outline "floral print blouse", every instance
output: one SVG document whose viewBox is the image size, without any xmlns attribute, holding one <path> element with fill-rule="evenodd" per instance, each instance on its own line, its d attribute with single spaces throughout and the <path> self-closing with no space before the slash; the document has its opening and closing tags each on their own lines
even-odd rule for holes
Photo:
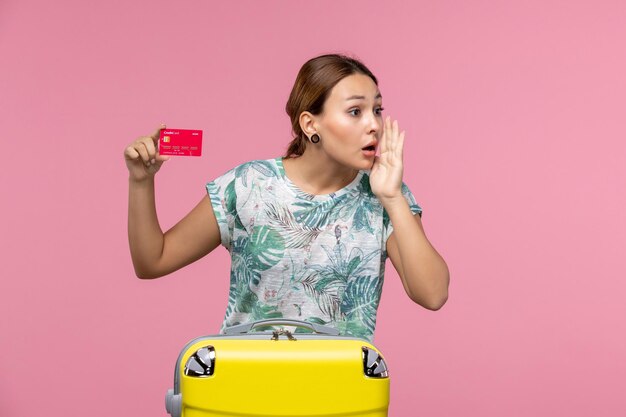
<svg viewBox="0 0 626 417">
<path fill-rule="evenodd" d="M 270 318 L 289 318 L 336 327 L 342 335 L 349 335 L 373 341 L 377 311 L 382 291 L 386 257 L 386 242 L 393 229 L 386 211 L 369 186 L 369 171 L 361 170 L 350 184 L 332 194 L 314 195 L 300 190 L 285 174 L 281 156 L 273 159 L 246 162 L 232 169 L 205 185 L 219 226 L 222 244 L 231 254 L 231 264 L 229 299 L 220 333 L 228 326 Z M 402 192 L 412 212 L 421 216 L 422 210 L 404 182 Z M 296 333 L 308 330 L 297 327 Z"/>
</svg>

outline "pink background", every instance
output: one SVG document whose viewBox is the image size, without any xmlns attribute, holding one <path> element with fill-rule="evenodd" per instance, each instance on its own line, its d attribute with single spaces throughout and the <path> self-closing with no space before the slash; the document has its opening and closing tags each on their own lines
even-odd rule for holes
<svg viewBox="0 0 626 417">
<path fill-rule="evenodd" d="M 443 308 L 435 313 L 410 302 L 392 266 L 386 276 L 375 341 L 386 357 L 392 376 L 390 416 L 626 416 L 624 381 L 626 374 L 626 214 L 626 126 L 626 7 L 622 1 L 523 1 L 309 2 L 33 1 L 3 0 L 0 6 L 0 114 L 2 130 L 2 206 L 0 305 L 0 415 L 15 417 L 50 416 L 165 416 L 164 393 L 172 386 L 175 359 L 185 343 L 196 336 L 217 333 L 226 307 L 230 260 L 222 247 L 190 266 L 161 279 L 143 282 L 134 276 L 127 240 L 128 175 L 122 150 L 138 136 L 151 133 L 161 121 L 174 128 L 204 129 L 204 156 L 172 159 L 157 175 L 157 208 L 162 229 L 168 230 L 205 196 L 204 184 L 239 163 L 281 155 L 292 137 L 284 106 L 299 67 L 311 57 L 332 51 L 358 56 L 378 76 L 386 110 L 406 132 L 404 179 L 424 209 L 424 224 L 429 239 L 446 260 L 451 272 L 450 298 Z"/>
</svg>

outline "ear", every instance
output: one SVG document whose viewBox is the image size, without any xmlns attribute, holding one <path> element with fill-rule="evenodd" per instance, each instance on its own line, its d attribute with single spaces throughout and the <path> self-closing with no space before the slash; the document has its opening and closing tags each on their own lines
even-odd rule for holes
<svg viewBox="0 0 626 417">
<path fill-rule="evenodd" d="M 299 119 L 299 123 L 302 130 L 308 137 L 312 136 L 315 133 L 319 133 L 316 128 L 317 127 L 315 117 L 314 115 L 307 111 L 303 111 L 300 115 Z"/>
</svg>

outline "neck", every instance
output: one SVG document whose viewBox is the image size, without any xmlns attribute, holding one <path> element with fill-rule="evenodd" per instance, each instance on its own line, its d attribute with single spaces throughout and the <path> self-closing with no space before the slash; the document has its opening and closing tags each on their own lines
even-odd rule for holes
<svg viewBox="0 0 626 417">
<path fill-rule="evenodd" d="M 311 194 L 327 194 L 338 191 L 352 182 L 358 173 L 358 170 L 345 166 L 330 158 L 323 152 L 311 146 L 307 146 L 304 154 L 298 157 L 283 160 L 283 164 L 287 177 L 297 186 L 302 190 Z"/>
</svg>

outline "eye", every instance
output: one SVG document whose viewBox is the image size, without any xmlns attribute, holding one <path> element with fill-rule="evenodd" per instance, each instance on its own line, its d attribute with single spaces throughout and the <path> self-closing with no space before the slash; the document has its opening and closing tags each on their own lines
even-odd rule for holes
<svg viewBox="0 0 626 417">
<path fill-rule="evenodd" d="M 385 109 L 381 107 L 378 108 L 374 110 L 377 115 L 381 115 L 381 112 Z M 354 108 L 349 111 L 349 113 L 354 115 L 355 116 L 357 115 L 352 113 L 356 111 L 360 112 L 360 109 L 358 108 Z"/>
</svg>

